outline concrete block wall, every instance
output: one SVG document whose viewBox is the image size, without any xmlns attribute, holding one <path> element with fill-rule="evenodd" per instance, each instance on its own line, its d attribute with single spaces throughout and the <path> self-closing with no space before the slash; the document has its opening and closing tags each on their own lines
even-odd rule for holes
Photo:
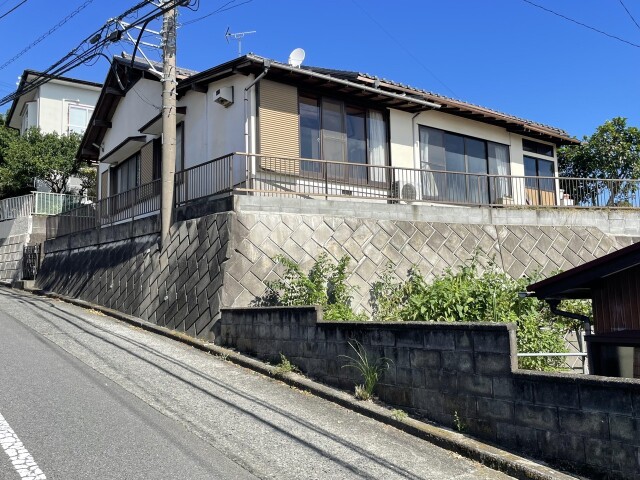
<svg viewBox="0 0 640 480">
<path fill-rule="evenodd" d="M 9 281 L 20 280 L 22 277 L 22 266 L 23 248 L 28 241 L 29 235 L 25 233 L 26 234 L 16 235 L 0 239 L 0 280 Z"/>
<path fill-rule="evenodd" d="M 418 416 L 454 428 L 456 414 L 466 432 L 504 447 L 595 478 L 637 479 L 640 471 L 640 381 L 576 375 L 536 373 L 517 370 L 515 326 L 511 324 L 361 323 L 322 322 L 320 311 L 314 307 L 283 308 L 236 308 L 223 310 L 217 343 L 277 363 L 281 353 L 306 374 L 326 383 L 351 390 L 362 380 L 354 369 L 343 367 L 348 361 L 343 355 L 354 356 L 348 341 L 358 340 L 374 358 L 387 357 L 393 361 L 375 391 L 383 402 Z"/>
</svg>

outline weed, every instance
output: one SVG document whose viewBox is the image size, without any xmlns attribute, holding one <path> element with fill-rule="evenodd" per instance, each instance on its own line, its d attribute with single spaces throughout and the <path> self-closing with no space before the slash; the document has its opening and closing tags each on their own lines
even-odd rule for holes
<svg viewBox="0 0 640 480">
<path fill-rule="evenodd" d="M 363 345 L 356 340 L 352 340 L 348 342 L 350 346 L 356 353 L 355 357 L 351 357 L 347 355 L 340 355 L 350 361 L 342 366 L 356 369 L 362 376 L 364 383 L 355 387 L 355 398 L 362 400 L 368 400 L 372 398 L 374 390 L 382 373 L 388 369 L 392 361 L 385 357 L 374 359 L 370 357 Z"/>
<path fill-rule="evenodd" d="M 294 372 L 298 373 L 299 371 L 298 367 L 297 367 L 288 360 L 284 354 L 280 353 L 280 363 L 276 365 L 278 374 L 282 374 L 287 373 Z"/>
<path fill-rule="evenodd" d="M 393 409 L 391 413 L 392 418 L 393 418 L 398 421 L 402 421 L 406 419 L 408 415 L 405 411 L 398 409 Z"/>
<path fill-rule="evenodd" d="M 462 433 L 466 430 L 467 426 L 462 420 L 459 415 L 457 411 L 454 411 L 454 425 L 457 431 Z"/>
</svg>

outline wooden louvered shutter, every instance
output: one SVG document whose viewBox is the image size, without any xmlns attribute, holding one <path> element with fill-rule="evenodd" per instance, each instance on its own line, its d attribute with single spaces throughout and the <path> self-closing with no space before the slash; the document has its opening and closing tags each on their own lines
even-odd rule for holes
<svg viewBox="0 0 640 480">
<path fill-rule="evenodd" d="M 141 185 L 149 183 L 153 181 L 154 167 L 153 142 L 149 142 L 143 146 L 140 152 L 140 181 Z"/>
<path fill-rule="evenodd" d="M 262 158 L 261 165 L 263 169 L 294 175 L 299 175 L 299 160 L 283 160 L 282 157 L 290 157 L 299 158 L 300 142 L 297 87 L 291 86 L 263 79 L 260 85 L 259 128 L 260 154 L 274 158 Z"/>
<path fill-rule="evenodd" d="M 100 196 L 101 199 L 108 197 L 109 190 L 108 186 L 109 182 L 109 171 L 108 169 L 104 171 L 103 171 L 101 175 Z"/>
</svg>

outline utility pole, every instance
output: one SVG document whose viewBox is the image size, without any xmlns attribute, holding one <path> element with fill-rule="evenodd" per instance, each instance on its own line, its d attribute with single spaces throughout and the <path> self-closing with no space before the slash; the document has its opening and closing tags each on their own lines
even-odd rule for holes
<svg viewBox="0 0 640 480">
<path fill-rule="evenodd" d="M 178 7 L 177 2 L 175 7 L 165 12 L 163 18 L 162 38 L 163 54 L 162 99 L 162 152 L 161 175 L 161 247 L 167 238 L 173 219 L 176 151 L 176 89 L 177 85 L 176 76 L 176 20 Z M 163 5 L 170 3 L 174 0 L 164 0 Z"/>
</svg>

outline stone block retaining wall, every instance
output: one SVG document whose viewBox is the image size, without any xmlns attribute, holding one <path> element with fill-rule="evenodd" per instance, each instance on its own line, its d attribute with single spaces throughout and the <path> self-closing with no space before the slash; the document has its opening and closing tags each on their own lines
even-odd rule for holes
<svg viewBox="0 0 640 480">
<path fill-rule="evenodd" d="M 392 406 L 454 428 L 456 415 L 466 432 L 506 448 L 597 478 L 637 479 L 640 471 L 640 381 L 590 376 L 536 373 L 517 370 L 515 328 L 514 324 L 358 323 L 324 322 L 315 307 L 242 309 L 223 309 L 218 343 L 275 363 L 279 362 L 280 352 L 305 373 L 326 383 L 351 390 L 361 380 L 354 369 L 343 367 L 348 360 L 341 355 L 354 355 L 348 341 L 357 339 L 373 357 L 387 357 L 393 361 L 376 389 L 379 399 Z"/>
<path fill-rule="evenodd" d="M 96 230 L 86 231 L 45 242 L 43 263 L 37 279 L 37 287 L 99 304 L 210 340 L 215 337 L 221 307 L 246 307 L 265 291 L 264 279 L 276 279 L 283 270 L 272 259 L 279 254 L 287 255 L 307 270 L 322 252 L 335 261 L 345 255 L 351 256 L 349 284 L 356 287 L 352 304 L 358 309 L 370 311 L 370 289 L 388 262 L 394 263 L 397 276 L 404 279 L 412 266 L 417 264 L 427 279 L 464 263 L 478 250 L 484 252 L 483 261 L 493 258 L 498 267 L 515 277 L 537 271 L 546 273 L 575 266 L 630 244 L 634 238 L 608 235 L 594 227 L 568 226 L 486 225 L 355 217 L 323 214 L 276 213 L 261 211 L 246 211 L 241 204 L 233 210 L 176 221 L 162 251 L 159 250 L 159 220 L 155 216 Z M 179 212 L 178 219 L 206 213 L 206 204 L 199 210 Z"/>
</svg>

